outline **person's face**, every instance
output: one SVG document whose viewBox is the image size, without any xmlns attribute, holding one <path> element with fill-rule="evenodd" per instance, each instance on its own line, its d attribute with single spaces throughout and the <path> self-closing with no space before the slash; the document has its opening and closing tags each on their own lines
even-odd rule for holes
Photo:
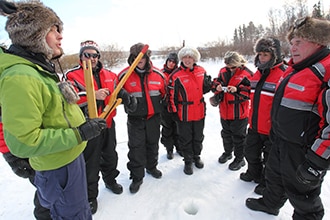
<svg viewBox="0 0 330 220">
<path fill-rule="evenodd" d="M 290 44 L 290 48 L 291 54 L 293 61 L 294 64 L 296 64 L 302 61 L 306 58 L 310 56 L 315 53 L 315 52 L 321 48 L 321 45 L 302 39 L 304 38 L 295 37 L 291 39 Z"/>
<path fill-rule="evenodd" d="M 264 64 L 270 61 L 272 57 L 272 54 L 269 52 L 258 52 L 257 55 L 258 53 L 259 60 L 261 64 Z"/>
<path fill-rule="evenodd" d="M 97 51 L 94 49 L 88 49 L 84 50 L 81 56 L 81 61 L 86 61 L 86 64 L 88 60 L 91 60 L 92 67 L 93 69 L 95 68 L 97 64 L 99 59 L 99 55 Z"/>
<path fill-rule="evenodd" d="M 146 58 L 142 58 L 137 65 L 138 68 L 142 70 L 145 68 L 147 60 Z"/>
<path fill-rule="evenodd" d="M 194 68 L 193 67 L 194 61 L 193 57 L 192 57 L 188 55 L 183 57 L 182 56 L 182 61 L 185 66 L 190 69 Z"/>
<path fill-rule="evenodd" d="M 168 59 L 166 66 L 167 64 L 167 68 L 171 69 L 171 70 L 175 68 L 176 64 L 174 60 L 170 59 Z"/>
<path fill-rule="evenodd" d="M 63 39 L 62 34 L 59 30 L 57 26 L 53 26 L 47 34 L 46 37 L 46 42 L 48 45 L 53 51 L 53 57 L 58 57 L 62 55 L 63 54 L 63 50 L 61 46 L 61 40 Z"/>
</svg>

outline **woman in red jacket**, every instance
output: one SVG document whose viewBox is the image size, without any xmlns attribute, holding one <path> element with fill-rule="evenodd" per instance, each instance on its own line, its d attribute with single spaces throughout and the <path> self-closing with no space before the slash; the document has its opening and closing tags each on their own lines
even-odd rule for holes
<svg viewBox="0 0 330 220">
<path fill-rule="evenodd" d="M 219 107 L 222 127 L 221 135 L 223 140 L 223 144 L 225 152 L 219 158 L 219 163 L 224 163 L 232 158 L 232 152 L 234 151 L 235 158 L 233 162 L 229 164 L 229 170 L 238 170 L 245 165 L 243 150 L 245 146 L 245 142 L 249 111 L 249 107 L 250 79 L 252 75 L 252 71 L 245 66 L 246 62 L 242 55 L 234 51 L 227 51 L 224 57 L 225 67 L 221 68 L 218 77 L 215 82 L 219 84 L 215 93 L 218 101 L 220 103 Z M 210 103 L 214 106 L 218 105 L 213 102 Z"/>
<path fill-rule="evenodd" d="M 188 175 L 193 174 L 192 163 L 194 162 L 196 167 L 200 169 L 205 166 L 200 158 L 200 156 L 202 149 L 202 144 L 204 137 L 203 131 L 204 127 L 206 108 L 206 104 L 202 95 L 209 92 L 212 84 L 210 76 L 207 76 L 204 68 L 196 64 L 200 58 L 200 54 L 196 48 L 184 47 L 179 51 L 178 56 L 181 61 L 180 67 L 171 74 L 169 80 L 168 92 L 169 98 L 168 108 L 169 112 L 172 112 L 178 123 L 179 141 L 181 145 L 185 164 L 184 169 L 184 173 Z"/>
<path fill-rule="evenodd" d="M 253 181 L 259 183 L 254 191 L 258 194 L 262 194 L 265 186 L 264 173 L 264 167 L 268 158 L 269 150 L 270 152 L 271 143 L 269 137 L 271 125 L 271 109 L 276 86 L 279 80 L 282 76 L 286 68 L 282 59 L 280 41 L 274 38 L 261 38 L 256 42 L 255 49 L 256 54 L 255 61 L 255 66 L 258 68 L 251 80 L 251 93 L 250 97 L 251 101 L 251 108 L 249 118 L 249 127 L 246 142 L 246 146 L 244 151 L 244 155 L 248 163 L 248 168 L 246 172 L 240 174 L 240 179 L 249 182 Z"/>
</svg>

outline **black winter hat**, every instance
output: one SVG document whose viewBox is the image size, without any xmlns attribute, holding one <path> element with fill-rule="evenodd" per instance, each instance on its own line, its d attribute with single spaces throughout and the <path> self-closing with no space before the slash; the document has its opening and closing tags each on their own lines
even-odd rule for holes
<svg viewBox="0 0 330 220">
<path fill-rule="evenodd" d="M 270 66 L 271 67 L 276 64 L 282 62 L 282 55 L 280 42 L 278 39 L 271 37 L 264 37 L 266 38 L 261 38 L 256 42 L 255 47 L 254 49 L 256 53 L 261 52 L 269 52 L 271 53 L 273 57 L 271 61 Z M 257 67 L 257 64 L 259 61 L 258 55 L 256 55 L 255 60 L 255 64 Z"/>
<path fill-rule="evenodd" d="M 167 62 L 169 60 L 173 60 L 177 65 L 179 61 L 177 53 L 173 52 L 170 52 L 172 53 L 169 53 L 167 58 L 166 61 Z"/>
</svg>

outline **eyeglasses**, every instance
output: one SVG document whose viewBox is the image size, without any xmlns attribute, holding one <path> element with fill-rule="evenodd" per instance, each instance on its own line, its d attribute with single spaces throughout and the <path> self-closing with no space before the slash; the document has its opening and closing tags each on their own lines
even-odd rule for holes
<svg viewBox="0 0 330 220">
<path fill-rule="evenodd" d="M 95 58 L 93 59 L 98 58 L 99 58 L 100 54 L 96 53 L 89 53 L 85 52 L 84 54 L 83 52 L 84 57 L 89 59 L 90 58 Z"/>
<path fill-rule="evenodd" d="M 301 17 L 303 18 L 299 18 L 294 22 L 293 29 L 297 29 L 301 27 L 306 24 L 307 18 L 308 17 Z"/>
</svg>

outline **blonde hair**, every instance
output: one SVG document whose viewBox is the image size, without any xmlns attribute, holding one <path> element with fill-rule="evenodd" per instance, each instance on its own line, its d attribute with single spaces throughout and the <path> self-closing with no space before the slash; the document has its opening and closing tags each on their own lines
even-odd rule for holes
<svg viewBox="0 0 330 220">
<path fill-rule="evenodd" d="M 247 62 L 245 58 L 237 52 L 233 51 L 227 51 L 224 56 L 224 61 L 226 65 L 236 66 L 237 67 L 245 65 Z"/>
</svg>

